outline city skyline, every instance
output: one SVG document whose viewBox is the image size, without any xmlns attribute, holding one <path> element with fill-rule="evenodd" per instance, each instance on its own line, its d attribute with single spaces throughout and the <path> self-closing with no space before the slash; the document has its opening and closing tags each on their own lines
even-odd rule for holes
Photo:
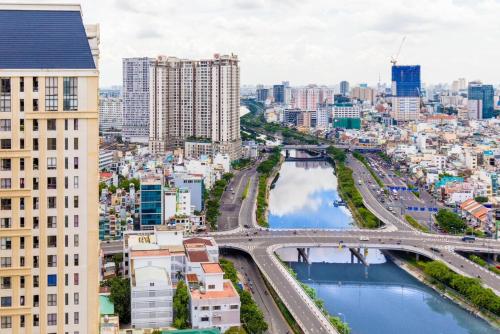
<svg viewBox="0 0 500 334">
<path fill-rule="evenodd" d="M 102 62 L 101 67 L 101 86 L 121 84 L 121 59 L 128 57 L 154 57 L 164 55 L 192 59 L 210 58 L 214 53 L 237 54 L 242 63 L 241 84 L 272 84 L 287 80 L 293 85 L 320 84 L 337 84 L 343 79 L 353 84 L 361 82 L 376 84 L 380 75 L 382 82 L 390 83 L 390 59 L 396 52 L 404 35 L 408 36 L 399 58 L 399 65 L 422 65 L 422 83 L 450 82 L 460 77 L 497 85 L 500 81 L 494 75 L 500 71 L 500 64 L 496 61 L 500 56 L 500 49 L 494 46 L 500 27 L 496 22 L 495 14 L 500 8 L 500 2 L 491 0 L 477 1 L 427 1 L 410 4 L 400 1 L 388 1 L 372 6 L 366 0 L 339 4 L 295 1 L 215 1 L 208 4 L 198 1 L 183 2 L 181 7 L 176 1 L 161 2 L 107 1 L 85 0 L 81 2 L 86 22 L 99 22 L 101 27 Z M 191 22 L 203 23 L 203 29 Z M 480 39 L 481 43 L 469 44 Z"/>
</svg>

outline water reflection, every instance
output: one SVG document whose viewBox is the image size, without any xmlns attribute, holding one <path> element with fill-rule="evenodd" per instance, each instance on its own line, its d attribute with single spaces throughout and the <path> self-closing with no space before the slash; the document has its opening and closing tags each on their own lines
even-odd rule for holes
<svg viewBox="0 0 500 334">
<path fill-rule="evenodd" d="M 386 260 L 383 254 L 377 250 L 369 250 L 367 258 L 370 263 L 368 268 L 360 264 L 351 264 L 351 257 L 349 251 L 345 249 L 319 248 L 310 250 L 310 259 L 313 264 L 297 263 L 296 249 L 285 249 L 277 251 L 281 258 L 292 266 L 297 273 L 300 280 L 315 288 L 319 297 L 323 299 L 327 308 L 331 314 L 343 313 L 353 330 L 353 334 L 370 334 L 374 333 L 393 334 L 399 333 L 412 334 L 430 333 L 447 334 L 463 334 L 467 333 L 490 334 L 498 332 L 484 321 L 472 315 L 454 303 L 442 297 L 433 290 L 418 281 L 390 261 Z"/>
<path fill-rule="evenodd" d="M 320 161 L 312 161 L 310 162 L 286 162 L 282 165 L 279 178 L 274 188 L 270 191 L 269 206 L 269 215 L 268 219 L 271 227 L 276 228 L 346 228 L 352 225 L 352 217 L 349 211 L 344 207 L 334 207 L 333 201 L 340 199 L 337 192 L 337 181 L 333 169 L 328 162 Z"/>
</svg>

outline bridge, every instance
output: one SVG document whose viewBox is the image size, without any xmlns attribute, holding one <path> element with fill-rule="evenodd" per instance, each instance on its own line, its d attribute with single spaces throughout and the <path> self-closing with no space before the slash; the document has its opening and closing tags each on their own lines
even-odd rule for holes
<svg viewBox="0 0 500 334">
<path fill-rule="evenodd" d="M 304 145 L 300 144 L 294 145 L 284 145 L 281 147 L 285 150 L 297 149 L 298 150 L 308 150 L 325 151 L 329 146 L 333 146 L 340 149 L 347 149 L 351 151 L 366 152 L 377 152 L 382 150 L 379 145 L 367 143 L 365 144 L 361 143 L 356 145 L 346 144 L 330 144 L 332 145 L 327 144 L 311 145 L 304 144 Z"/>
<path fill-rule="evenodd" d="M 248 197 L 239 204 L 239 217 L 236 226 L 230 225 L 226 231 L 209 233 L 205 235 L 214 237 L 221 249 L 234 249 L 248 253 L 253 259 L 262 274 L 276 292 L 303 331 L 308 334 L 327 333 L 337 333 L 326 317 L 306 294 L 280 261 L 274 251 L 282 248 L 291 248 L 298 249 L 298 255 L 305 261 L 308 256 L 308 249 L 319 247 L 343 247 L 355 250 L 358 255 L 362 255 L 362 250 L 369 248 L 387 250 L 405 251 L 446 263 L 451 270 L 469 277 L 480 278 L 483 285 L 490 288 L 498 295 L 500 290 L 500 280 L 497 275 L 460 255 L 456 252 L 493 254 L 497 256 L 500 252 L 500 242 L 496 240 L 477 240 L 473 243 L 463 242 L 460 237 L 454 236 L 422 233 L 388 211 L 371 195 L 364 183 L 356 186 L 362 195 L 365 206 L 377 216 L 385 225 L 385 229 L 371 230 L 360 229 L 344 230 L 283 230 L 265 229 L 257 226 L 255 221 L 256 193 L 258 178 L 254 168 L 245 172 L 250 182 L 250 192 Z M 100 243 L 104 253 L 119 252 L 120 245 L 116 242 Z M 319 148 L 315 145 L 287 145 L 289 149 Z M 238 187 L 236 197 L 240 198 L 244 187 Z M 358 168 L 365 168 L 352 159 L 347 163 L 355 163 Z"/>
</svg>

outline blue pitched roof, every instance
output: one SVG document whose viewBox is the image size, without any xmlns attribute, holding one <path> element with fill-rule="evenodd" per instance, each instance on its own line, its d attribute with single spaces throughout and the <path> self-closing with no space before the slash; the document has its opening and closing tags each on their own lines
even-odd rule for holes
<svg viewBox="0 0 500 334">
<path fill-rule="evenodd" d="M 36 10 L 0 10 L 0 69 L 96 69 L 85 31 L 80 11 Z"/>
</svg>

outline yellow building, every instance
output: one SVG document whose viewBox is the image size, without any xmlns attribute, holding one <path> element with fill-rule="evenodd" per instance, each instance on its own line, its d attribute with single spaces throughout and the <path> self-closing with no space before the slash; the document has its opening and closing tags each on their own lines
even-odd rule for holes
<svg viewBox="0 0 500 334">
<path fill-rule="evenodd" d="M 98 283 L 98 72 L 97 66 L 99 35 L 98 25 L 84 27 L 80 5 L 0 4 L 0 265 L 0 333 L 64 333 L 76 334 L 97 333 L 99 324 Z"/>
</svg>

